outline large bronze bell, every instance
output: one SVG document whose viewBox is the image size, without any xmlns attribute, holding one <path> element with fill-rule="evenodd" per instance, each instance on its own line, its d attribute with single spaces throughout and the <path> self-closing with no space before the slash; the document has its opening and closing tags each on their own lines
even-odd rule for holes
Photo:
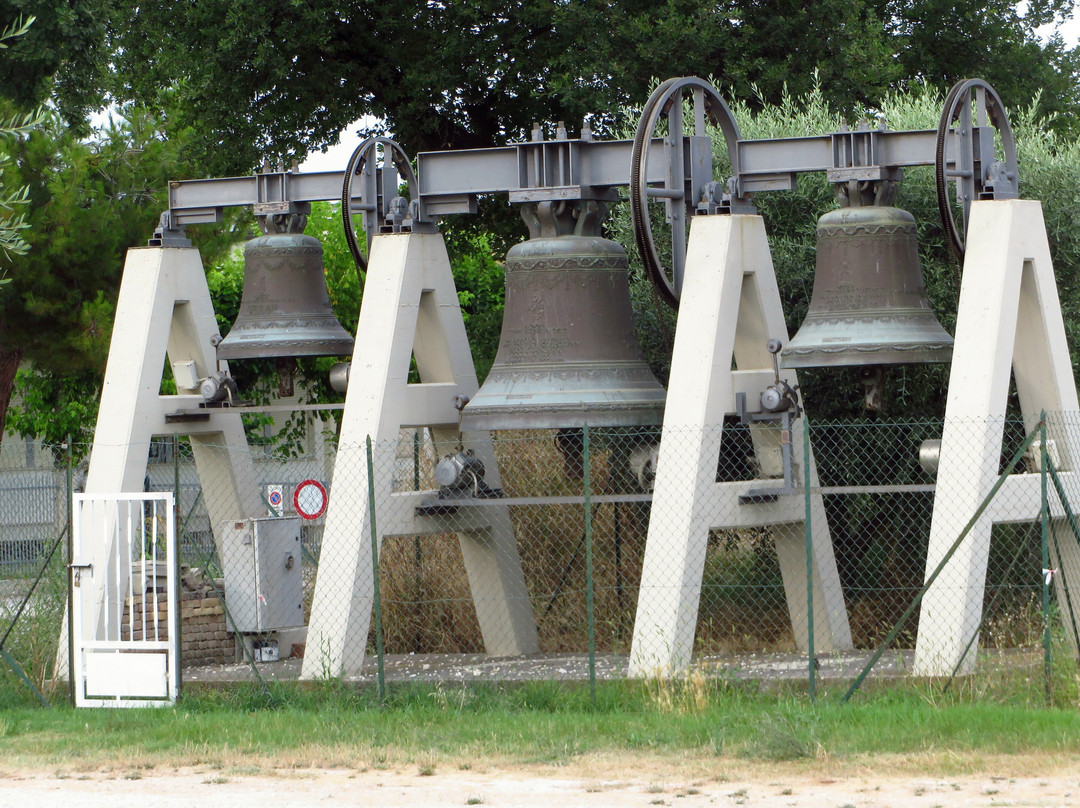
<svg viewBox="0 0 1080 808">
<path fill-rule="evenodd" d="M 245 263 L 243 292 L 238 316 L 228 335 L 218 346 L 217 354 L 220 359 L 282 358 L 306 356 L 331 356 L 352 355 L 354 340 L 336 319 L 329 301 L 322 260 L 323 250 L 319 241 L 302 233 L 307 216 L 298 214 L 261 217 L 260 222 L 265 234 L 248 242 L 244 252 Z"/>
<path fill-rule="evenodd" d="M 937 320 L 928 300 L 918 257 L 915 220 L 910 213 L 886 204 L 856 204 L 822 215 L 817 225 L 817 255 L 813 290 L 809 310 L 798 332 L 781 352 L 781 366 L 789 368 L 943 362 L 951 360 L 953 340 Z"/>
<path fill-rule="evenodd" d="M 633 327 L 626 253 L 619 244 L 599 236 L 599 226 L 607 208 L 603 203 L 590 201 L 577 203 L 531 203 L 523 206 L 523 217 L 529 225 L 531 238 L 511 248 L 506 259 L 506 291 L 503 323 L 497 355 L 483 386 L 462 412 L 461 429 L 474 430 L 650 425 L 661 423 L 666 393 L 644 361 Z"/>
</svg>

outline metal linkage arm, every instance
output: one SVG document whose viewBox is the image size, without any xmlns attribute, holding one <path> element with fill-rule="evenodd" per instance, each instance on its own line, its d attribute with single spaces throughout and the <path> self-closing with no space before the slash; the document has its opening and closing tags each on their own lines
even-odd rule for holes
<svg viewBox="0 0 1080 808">
<path fill-rule="evenodd" d="M 324 172 L 302 173 L 291 170 L 280 169 L 243 177 L 170 181 L 168 189 L 168 208 L 162 215 L 158 230 L 150 241 L 150 246 L 168 246 L 188 243 L 183 234 L 184 228 L 189 225 L 220 222 L 225 207 L 248 206 L 259 216 L 305 212 L 312 201 L 340 200 L 344 172 Z"/>
<path fill-rule="evenodd" d="M 168 201 L 173 225 L 177 227 L 220 221 L 223 208 L 233 206 L 251 206 L 257 215 L 294 212 L 289 207 L 299 204 L 336 199 L 340 198 L 344 172 L 301 173 L 292 171 L 277 171 L 245 177 L 175 181 L 169 184 Z"/>
<path fill-rule="evenodd" d="M 488 194 L 508 194 L 510 202 L 577 200 L 612 200 L 618 197 L 615 188 L 628 184 L 633 140 L 593 141 L 587 128 L 579 139 L 568 139 L 561 127 L 558 140 L 548 141 L 541 139 L 494 148 L 421 153 L 418 157 L 410 220 L 401 225 L 407 229 L 415 223 L 431 222 L 444 215 L 475 212 L 477 197 Z M 345 172 L 302 173 L 280 169 L 245 177 L 172 181 L 168 187 L 169 206 L 152 244 L 179 243 L 184 226 L 221 221 L 224 207 L 251 206 L 257 216 L 304 211 L 298 209 L 315 201 L 341 200 Z M 355 184 L 351 209 L 362 213 L 369 233 L 383 226 L 391 196 L 387 189 L 398 187 L 399 171 L 385 164 L 376 171 L 377 176 Z M 666 155 L 659 143 L 645 169 L 650 182 L 662 183 L 669 172 Z M 708 138 L 686 138 L 684 152 L 709 157 L 711 146 Z M 371 165 L 363 165 L 364 174 L 371 174 Z"/>
<path fill-rule="evenodd" d="M 633 140 L 593 141 L 586 130 L 580 139 L 539 140 L 493 148 L 419 153 L 417 161 L 419 196 L 423 217 L 474 212 L 478 195 L 507 193 L 511 203 L 586 199 L 609 200 L 616 198 L 617 188 L 628 184 Z M 645 171 L 652 182 L 662 183 L 668 173 L 666 157 L 659 140 Z M 696 152 L 712 148 L 707 138 L 686 138 L 686 149 Z"/>
<path fill-rule="evenodd" d="M 934 166 L 938 161 L 936 145 L 938 134 L 935 130 L 919 130 L 899 131 L 861 129 L 808 137 L 761 140 L 743 140 L 738 143 L 739 171 L 736 181 L 737 192 L 742 195 L 765 191 L 793 190 L 798 173 L 823 172 L 831 182 L 862 181 L 879 181 L 897 179 L 897 169 L 919 166 Z M 949 170 L 960 164 L 967 140 L 962 141 L 960 133 L 954 130 L 945 139 L 944 163 Z M 985 139 L 988 133 L 975 126 L 970 139 L 978 143 Z"/>
</svg>

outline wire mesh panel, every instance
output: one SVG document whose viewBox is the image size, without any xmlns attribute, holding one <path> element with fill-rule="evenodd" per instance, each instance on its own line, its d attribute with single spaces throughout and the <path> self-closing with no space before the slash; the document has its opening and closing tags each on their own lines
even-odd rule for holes
<svg viewBox="0 0 1080 808">
<path fill-rule="evenodd" d="M 1044 440 L 1031 432 L 1037 425 L 1009 421 L 952 431 L 981 441 L 960 447 L 965 463 L 985 450 L 987 434 L 1001 436 L 982 478 L 963 468 L 976 490 L 958 498 L 940 491 L 933 460 L 948 429 L 942 422 L 794 423 L 788 436 L 730 420 L 703 433 L 658 429 L 588 429 L 542 430 L 468 434 L 416 430 L 368 446 L 332 446 L 323 456 L 283 455 L 272 451 L 170 441 L 151 455 L 146 487 L 177 495 L 183 665 L 284 664 L 280 676 L 372 678 L 380 661 L 401 678 L 469 680 L 507 674 L 507 660 L 517 660 L 519 675 L 581 677 L 592 654 L 604 676 L 626 675 L 641 623 L 654 617 L 642 596 L 659 585 L 678 620 L 690 622 L 690 665 L 734 677 L 855 676 L 883 646 L 891 651 L 870 675 L 920 673 L 918 651 L 927 642 L 951 649 L 933 676 L 964 675 L 966 682 L 1039 680 L 1047 660 L 1074 661 L 1080 601 L 1073 588 L 1080 577 L 1080 522 L 1071 508 L 1080 495 L 1073 448 L 1080 439 L 1080 414 L 1049 415 Z M 11 648 L 55 647 L 56 635 L 33 639 L 20 633 L 40 630 L 26 616 L 12 623 L 19 599 L 4 599 Z M 942 557 L 931 552 L 935 522 L 947 517 L 959 526 L 945 538 L 958 573 L 925 586 Z M 208 507 L 234 488 L 251 491 L 255 506 L 218 525 Z M 262 521 L 299 525 L 280 545 L 252 532 L 251 543 L 271 542 L 259 554 L 237 527 Z M 661 489 L 665 465 L 693 471 L 694 487 Z M 250 626 L 243 615 L 268 613 L 293 597 L 289 618 Z M 206 463 L 206 453 L 248 452 L 249 464 Z M 326 491 L 325 508 L 296 498 L 305 489 Z M 228 479 L 219 469 L 251 467 L 251 479 Z M 695 509 L 694 523 L 669 518 L 680 508 Z M 926 599 L 936 588 L 941 608 L 928 610 Z M 1047 519 L 1042 519 L 1042 481 L 1046 482 Z M 66 498 L 62 484 L 50 496 Z"/>
<path fill-rule="evenodd" d="M 67 500 L 65 494 L 64 471 L 56 462 L 64 457 L 64 448 L 24 444 L 11 438 L 0 447 L 0 577 L 15 578 L 34 574 L 45 557 L 56 534 L 66 523 Z"/>
<path fill-rule="evenodd" d="M 845 424 L 811 423 L 808 432 L 816 453 L 819 485 L 837 560 L 838 571 L 848 609 L 853 643 L 856 648 L 874 648 L 887 634 L 921 589 L 926 571 L 926 553 L 934 502 L 934 470 L 920 465 L 920 450 L 926 441 L 941 440 L 941 423 L 885 423 L 871 421 Z M 903 641 L 913 648 L 915 621 Z"/>
<path fill-rule="evenodd" d="M 5 661 L 0 663 L 0 694 L 34 693 L 41 702 L 46 702 L 54 676 L 62 621 L 67 599 L 67 586 L 69 490 L 63 468 L 57 465 L 57 458 L 70 457 L 63 447 L 28 447 L 23 451 L 11 452 L 8 440 L 0 454 L 0 624 L 0 651 Z"/>
</svg>

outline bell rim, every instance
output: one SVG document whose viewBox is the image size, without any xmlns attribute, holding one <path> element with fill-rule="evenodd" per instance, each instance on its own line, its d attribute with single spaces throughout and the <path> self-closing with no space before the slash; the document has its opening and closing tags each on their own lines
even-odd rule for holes
<svg viewBox="0 0 1080 808">
<path fill-rule="evenodd" d="M 938 344 L 884 345 L 873 344 L 850 345 L 834 349 L 817 346 L 791 350 L 785 349 L 781 352 L 779 363 L 781 368 L 790 369 L 848 366 L 859 366 L 945 363 L 951 361 L 954 346 L 951 342 Z"/>
<path fill-rule="evenodd" d="M 484 409 L 473 413 L 462 412 L 459 428 L 463 431 L 518 431 L 532 429 L 553 429 L 591 427 L 603 428 L 616 427 L 642 427 L 663 425 L 664 403 L 660 402 L 655 406 L 643 407 L 639 404 L 618 408 L 609 407 L 591 412 L 582 412 L 580 408 L 540 406 L 516 408 L 513 412 L 488 411 Z"/>
</svg>

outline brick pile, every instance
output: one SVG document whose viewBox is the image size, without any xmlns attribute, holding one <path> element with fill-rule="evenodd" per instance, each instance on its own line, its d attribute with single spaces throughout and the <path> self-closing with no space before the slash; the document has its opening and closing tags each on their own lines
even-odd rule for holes
<svg viewBox="0 0 1080 808">
<path fill-rule="evenodd" d="M 182 666 L 214 664 L 229 664 L 236 660 L 235 635 L 227 629 L 224 605 L 219 597 L 211 593 L 186 591 L 182 593 L 181 612 L 181 654 Z"/>
<path fill-rule="evenodd" d="M 180 609 L 181 664 L 184 668 L 199 665 L 233 663 L 236 658 L 235 636 L 227 629 L 224 605 L 216 593 L 201 591 L 182 591 Z M 143 595 L 137 595 L 126 600 L 120 639 L 168 639 L 167 611 L 164 592 L 149 591 Z"/>
</svg>

